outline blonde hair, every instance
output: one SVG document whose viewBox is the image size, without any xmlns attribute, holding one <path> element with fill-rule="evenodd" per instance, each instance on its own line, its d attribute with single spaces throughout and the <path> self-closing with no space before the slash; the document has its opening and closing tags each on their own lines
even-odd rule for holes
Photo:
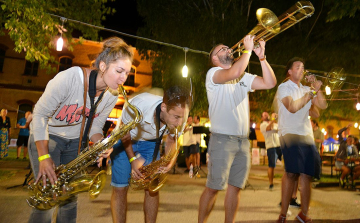
<svg viewBox="0 0 360 223">
<path fill-rule="evenodd" d="M 114 62 L 119 59 L 129 59 L 132 63 L 134 54 L 132 47 L 124 42 L 121 38 L 117 37 L 113 37 L 106 39 L 103 43 L 103 49 L 96 59 L 93 65 L 96 69 L 100 70 L 100 69 L 99 65 L 102 60 L 107 66 L 111 63 Z"/>
</svg>

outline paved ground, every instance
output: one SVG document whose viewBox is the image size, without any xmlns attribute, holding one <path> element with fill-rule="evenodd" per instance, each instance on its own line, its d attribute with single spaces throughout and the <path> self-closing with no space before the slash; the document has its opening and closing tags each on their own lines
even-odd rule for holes
<svg viewBox="0 0 360 223">
<path fill-rule="evenodd" d="M 158 217 L 158 222 L 163 223 L 167 222 L 176 223 L 184 222 L 188 223 L 197 222 L 197 212 L 199 199 L 204 187 L 206 178 L 194 179 L 190 179 L 186 174 L 182 174 L 184 169 L 177 169 L 178 174 L 170 174 L 166 184 L 162 189 L 160 195 L 160 205 Z M 280 209 L 278 205 L 280 200 L 280 179 L 275 180 L 275 187 L 273 191 L 268 191 L 268 184 L 266 176 L 267 166 L 252 166 L 247 188 L 241 192 L 241 198 L 240 207 L 236 218 L 236 222 L 248 222 L 253 223 L 258 222 L 262 223 L 275 222 L 279 214 Z M 335 187 L 313 188 L 310 214 L 315 222 L 360 222 L 360 192 L 345 190 Z M 0 160 L 0 170 L 10 170 L 15 175 L 5 180 L 0 180 L 0 222 L 26 222 L 31 210 L 25 201 L 28 193 L 26 187 L 22 187 L 27 171 L 26 167 L 28 163 L 21 161 L 6 161 Z M 110 199 L 111 194 L 110 177 L 108 177 L 107 185 L 98 198 L 94 200 L 90 200 L 86 192 L 79 195 L 78 214 L 78 222 L 85 222 L 100 223 L 111 222 Z M 128 222 L 143 222 L 143 213 L 142 208 L 143 192 L 139 191 L 130 191 L 128 198 Z M 220 191 L 217 198 L 216 204 L 209 218 L 209 223 L 218 223 L 224 221 L 224 209 L 223 205 L 225 193 Z M 288 219 L 294 219 L 299 210 L 290 207 L 292 214 Z M 276 167 L 276 173 L 283 173 L 282 167 Z M 329 168 L 324 168 L 324 172 L 329 172 Z"/>
</svg>

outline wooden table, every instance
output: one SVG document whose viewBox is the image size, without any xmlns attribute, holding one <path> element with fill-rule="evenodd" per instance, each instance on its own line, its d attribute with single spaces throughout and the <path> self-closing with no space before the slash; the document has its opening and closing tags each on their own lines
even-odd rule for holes
<svg viewBox="0 0 360 223">
<path fill-rule="evenodd" d="M 322 162 L 323 165 L 323 160 L 326 159 L 330 158 L 331 173 L 331 177 L 333 177 L 333 167 L 335 162 L 334 160 L 335 154 L 333 153 L 323 153 L 321 156 L 320 154 Z"/>
</svg>

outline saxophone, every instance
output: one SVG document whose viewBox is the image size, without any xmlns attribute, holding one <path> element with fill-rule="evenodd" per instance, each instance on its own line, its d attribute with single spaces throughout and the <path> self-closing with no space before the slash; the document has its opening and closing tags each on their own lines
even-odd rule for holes
<svg viewBox="0 0 360 223">
<path fill-rule="evenodd" d="M 177 157 L 180 146 L 178 142 L 178 129 L 175 129 L 175 140 L 176 138 L 175 144 L 167 154 L 163 156 L 158 160 L 153 162 L 146 166 L 142 166 L 139 170 L 143 176 L 143 178 L 138 180 L 133 178 L 131 175 L 130 182 L 130 187 L 134 190 L 140 190 L 144 189 L 148 190 L 152 192 L 156 192 L 160 190 L 160 189 L 164 184 L 167 178 L 167 173 L 163 173 L 159 171 L 159 167 L 165 167 L 169 165 L 171 161 Z"/>
<path fill-rule="evenodd" d="M 108 137 L 97 143 L 84 149 L 79 155 L 79 156 L 67 164 L 58 166 L 55 171 L 58 176 L 57 182 L 53 188 L 48 179 L 46 185 L 42 185 L 44 181 L 40 180 L 35 184 L 30 183 L 28 187 L 29 191 L 29 197 L 26 202 L 32 207 L 42 210 L 50 209 L 57 205 L 64 204 L 77 193 L 88 191 L 90 198 L 94 199 L 98 196 L 105 185 L 106 179 L 106 171 L 102 170 L 94 177 L 82 173 L 89 166 L 95 164 L 100 154 L 104 151 L 112 147 L 123 137 L 140 122 L 141 116 L 137 108 L 128 102 L 124 88 L 121 85 L 119 88 L 128 106 L 134 111 L 136 117 L 133 121 L 115 128 Z"/>
</svg>

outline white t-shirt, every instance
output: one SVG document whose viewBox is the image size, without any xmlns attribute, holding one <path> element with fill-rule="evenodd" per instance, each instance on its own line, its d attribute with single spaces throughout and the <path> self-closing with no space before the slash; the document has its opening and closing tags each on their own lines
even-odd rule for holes
<svg viewBox="0 0 360 223">
<path fill-rule="evenodd" d="M 279 107 L 278 118 L 278 123 L 279 135 L 282 136 L 286 134 L 293 134 L 306 136 L 307 135 L 313 137 L 313 133 L 311 123 L 309 117 L 308 119 L 309 114 L 309 110 L 312 102 L 310 101 L 302 108 L 295 113 L 292 113 L 288 111 L 281 101 L 284 97 L 291 96 L 294 101 L 304 96 L 311 89 L 307 86 L 303 86 L 300 82 L 300 87 L 296 84 L 290 80 L 286 81 L 286 82 L 279 85 L 277 93 L 277 102 Z"/>
<path fill-rule="evenodd" d="M 130 131 L 131 139 L 137 141 L 143 141 L 152 140 L 156 139 L 157 133 L 155 121 L 155 112 L 156 108 L 163 100 L 162 96 L 155 95 L 148 93 L 141 93 L 128 101 L 139 110 L 141 115 L 142 115 L 142 119 L 139 124 L 137 124 L 135 128 Z M 122 112 L 121 119 L 123 123 L 127 123 L 134 120 L 135 116 L 134 112 L 126 103 Z M 181 126 L 178 136 L 181 135 L 185 125 L 185 121 Z M 161 134 L 165 130 L 166 126 L 164 125 L 159 131 L 159 137 Z M 184 117 L 187 117 L 188 113 L 186 109 Z M 167 129 L 164 135 L 170 133 Z"/>
<path fill-rule="evenodd" d="M 220 67 L 213 67 L 207 72 L 206 81 L 206 87 L 209 106 L 209 116 L 211 124 L 210 132 L 229 135 L 244 136 L 248 136 L 250 127 L 249 106 L 248 92 L 250 92 L 252 83 L 256 75 L 245 73 L 241 80 L 237 79 L 227 82 L 224 84 L 214 84 L 213 79 L 214 73 L 218 70 L 223 69 Z"/>
<path fill-rule="evenodd" d="M 266 149 L 277 147 L 280 147 L 280 144 L 278 132 L 278 125 L 277 123 L 273 123 L 273 126 L 271 130 L 270 131 L 266 131 L 266 129 L 269 124 L 269 122 L 267 121 L 263 121 L 260 126 L 260 130 L 263 135 L 265 139 L 265 143 Z"/>
<path fill-rule="evenodd" d="M 183 146 L 188 146 L 197 144 L 196 143 L 196 139 L 194 134 L 193 133 L 193 126 L 195 125 L 191 124 L 188 131 L 184 132 L 183 137 Z"/>
</svg>

